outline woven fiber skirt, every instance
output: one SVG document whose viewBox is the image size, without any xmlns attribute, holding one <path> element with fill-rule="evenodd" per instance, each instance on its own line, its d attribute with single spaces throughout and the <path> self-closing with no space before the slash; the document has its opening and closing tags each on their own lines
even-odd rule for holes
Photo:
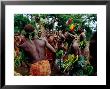
<svg viewBox="0 0 110 89">
<path fill-rule="evenodd" d="M 35 63 L 31 64 L 30 70 L 30 74 L 33 76 L 49 76 L 51 74 L 51 70 L 50 65 L 48 60 L 43 60 L 39 61 Z"/>
</svg>

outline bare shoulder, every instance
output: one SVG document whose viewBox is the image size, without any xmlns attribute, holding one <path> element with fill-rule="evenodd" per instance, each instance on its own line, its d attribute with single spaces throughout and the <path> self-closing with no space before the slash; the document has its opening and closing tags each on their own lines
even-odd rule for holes
<svg viewBox="0 0 110 89">
<path fill-rule="evenodd" d="M 18 46 L 21 48 L 23 48 L 27 45 L 27 41 L 26 41 Z"/>
</svg>

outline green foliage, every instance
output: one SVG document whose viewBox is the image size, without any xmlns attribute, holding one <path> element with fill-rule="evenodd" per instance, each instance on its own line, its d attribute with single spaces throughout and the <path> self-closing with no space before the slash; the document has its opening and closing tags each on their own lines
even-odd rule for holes
<svg viewBox="0 0 110 89">
<path fill-rule="evenodd" d="M 86 40 L 84 40 L 80 42 L 80 48 L 83 49 L 85 48 L 87 43 Z"/>
<path fill-rule="evenodd" d="M 90 40 L 90 39 L 92 35 L 92 29 L 88 26 L 84 26 L 84 27 L 86 31 L 86 40 Z"/>
<path fill-rule="evenodd" d="M 30 23 L 31 24 L 35 27 L 36 27 L 35 24 L 35 18 L 32 18 L 36 16 L 37 16 L 44 19 L 48 17 L 46 16 L 51 17 L 53 17 L 58 19 L 58 25 L 57 29 L 60 30 L 64 30 L 64 29 L 68 31 L 70 31 L 70 30 L 69 26 L 72 24 L 76 24 L 74 32 L 78 34 L 78 32 L 77 32 L 79 27 L 80 27 L 86 30 L 86 34 L 87 40 L 90 40 L 93 28 L 94 29 L 96 30 L 97 29 L 95 26 L 95 28 L 91 26 L 91 22 L 92 24 L 96 24 L 97 20 L 97 15 L 95 14 L 26 14 L 26 16 L 25 16 L 22 14 L 15 14 L 14 17 L 14 28 L 15 30 L 13 31 L 18 32 L 22 33 L 21 32 L 26 24 Z M 67 27 L 66 23 L 69 18 L 72 18 L 73 19 L 71 24 L 69 25 Z M 49 24 L 43 24 L 46 26 L 43 26 L 48 28 L 49 26 Z M 30 16 L 30 21 L 29 19 Z"/>
<path fill-rule="evenodd" d="M 73 53 L 73 55 L 69 54 L 68 57 L 68 59 L 64 62 L 63 66 L 64 70 L 63 72 L 67 71 L 71 71 L 69 70 L 72 69 L 73 65 L 78 59 L 78 54 L 76 57 Z"/>
<path fill-rule="evenodd" d="M 25 25 L 30 23 L 30 20 L 25 16 L 22 15 L 24 14 L 15 14 L 14 17 L 14 32 L 18 32 L 21 33 Z"/>
<path fill-rule="evenodd" d="M 20 67 L 21 63 L 21 58 L 22 57 L 18 56 L 14 58 L 14 64 L 15 68 L 16 68 Z"/>
<path fill-rule="evenodd" d="M 81 18 L 83 18 L 82 27 L 82 28 L 86 30 L 86 36 L 87 40 L 91 40 L 90 39 L 92 35 L 93 30 L 97 30 L 97 27 L 96 23 L 97 21 L 97 15 L 95 14 L 86 14 Z M 96 25 L 96 26 L 96 27 L 93 27 L 93 25 Z M 92 25 L 91 26 L 91 24 L 92 24 Z"/>
<path fill-rule="evenodd" d="M 97 19 L 97 15 L 95 14 L 64 14 L 66 15 L 62 14 L 57 15 L 57 18 L 59 18 L 59 23 L 60 21 L 59 25 L 60 29 L 64 29 L 63 30 L 65 29 L 69 31 L 70 30 L 69 27 L 71 24 L 77 24 L 75 28 L 75 33 L 77 33 L 79 27 L 80 27 L 86 30 L 86 34 L 87 40 L 91 40 L 90 39 L 92 35 L 92 30 L 95 29 L 95 30 L 98 29 L 93 27 L 92 28 L 91 23 L 94 24 L 96 24 Z M 65 22 L 66 24 L 66 22 L 69 18 L 73 18 L 73 19 L 72 23 L 68 26 L 66 26 Z"/>
<path fill-rule="evenodd" d="M 87 75 L 91 76 L 92 75 L 94 71 L 93 70 L 93 66 L 89 65 L 87 65 L 84 70 L 84 74 Z"/>
<path fill-rule="evenodd" d="M 14 59 L 14 64 L 15 68 L 17 68 L 21 66 L 21 64 L 23 61 L 26 62 L 26 57 L 25 52 L 21 49 L 19 53 L 19 55 L 15 56 Z"/>
<path fill-rule="evenodd" d="M 60 59 L 63 55 L 64 53 L 64 51 L 62 50 L 57 51 L 59 50 L 57 50 L 56 54 L 56 58 Z"/>
</svg>

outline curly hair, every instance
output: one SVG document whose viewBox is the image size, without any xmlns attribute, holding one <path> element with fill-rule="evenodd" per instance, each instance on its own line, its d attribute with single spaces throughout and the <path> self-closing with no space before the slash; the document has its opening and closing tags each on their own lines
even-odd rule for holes
<svg viewBox="0 0 110 89">
<path fill-rule="evenodd" d="M 34 31 L 35 30 L 33 26 L 30 24 L 26 24 L 28 25 L 25 25 L 24 29 L 26 33 L 29 33 Z"/>
</svg>

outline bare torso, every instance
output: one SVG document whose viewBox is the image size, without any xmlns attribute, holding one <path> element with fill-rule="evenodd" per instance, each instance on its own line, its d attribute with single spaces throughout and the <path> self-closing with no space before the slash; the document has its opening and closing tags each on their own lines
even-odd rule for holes
<svg viewBox="0 0 110 89">
<path fill-rule="evenodd" d="M 27 40 L 22 44 L 20 46 L 23 50 L 24 48 L 24 50 L 28 56 L 31 60 L 33 62 L 34 62 L 45 59 L 45 40 L 41 39 L 35 39 L 30 41 L 29 39 Z"/>
<path fill-rule="evenodd" d="M 46 55 L 45 49 L 46 45 L 46 43 L 44 39 L 43 38 L 41 39 L 34 39 L 33 42 L 35 43 L 36 49 L 36 60 L 44 60 Z"/>
<path fill-rule="evenodd" d="M 79 46 L 77 41 L 74 41 L 72 45 L 72 49 L 75 56 L 78 55 L 80 55 L 80 51 Z"/>
</svg>

